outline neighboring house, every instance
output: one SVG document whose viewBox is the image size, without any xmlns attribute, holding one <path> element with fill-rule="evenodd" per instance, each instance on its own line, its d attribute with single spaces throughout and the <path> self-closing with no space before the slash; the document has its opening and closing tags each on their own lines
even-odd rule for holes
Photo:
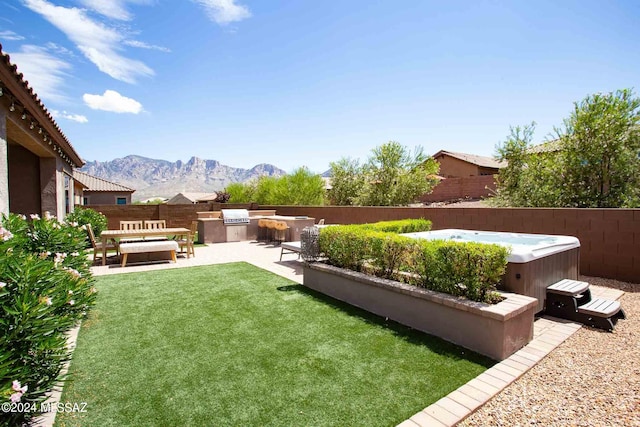
<svg viewBox="0 0 640 427">
<path fill-rule="evenodd" d="M 463 153 L 452 152 L 441 150 L 432 156 L 440 165 L 439 175 L 446 178 L 475 176 L 494 175 L 498 173 L 500 169 L 506 166 L 506 162 L 500 162 L 490 157 L 476 155 Z"/>
<path fill-rule="evenodd" d="M 431 193 L 423 195 L 420 199 L 424 203 L 451 201 L 461 199 L 477 199 L 489 196 L 496 187 L 494 175 L 498 174 L 500 169 L 506 166 L 506 162 L 500 162 L 488 157 L 470 154 L 446 151 L 442 150 L 432 156 L 441 166 L 437 177 L 440 182 L 436 185 Z"/>
<path fill-rule="evenodd" d="M 180 204 L 190 204 L 201 203 L 214 202 L 217 198 L 217 193 L 178 193 L 177 195 L 171 198 L 167 202 L 167 204 L 173 204 L 171 205 Z"/>
<path fill-rule="evenodd" d="M 113 204 L 122 205 L 131 204 L 132 200 L 132 193 L 136 191 L 128 187 L 99 178 L 76 170 L 74 173 L 74 179 L 83 186 L 80 195 L 76 201 L 77 204 L 86 205 L 98 205 Z"/>
<path fill-rule="evenodd" d="M 75 192 L 83 187 L 74 182 L 73 173 L 74 168 L 83 166 L 84 162 L 68 140 L 42 102 L 10 61 L 9 55 L 4 53 L 0 44 L 0 214 L 16 213 L 42 215 L 47 212 L 61 219 L 74 208 Z"/>
</svg>

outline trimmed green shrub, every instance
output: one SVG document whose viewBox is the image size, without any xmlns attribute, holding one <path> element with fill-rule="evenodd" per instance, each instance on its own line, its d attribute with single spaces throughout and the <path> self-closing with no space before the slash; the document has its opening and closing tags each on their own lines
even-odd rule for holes
<svg viewBox="0 0 640 427">
<path fill-rule="evenodd" d="M 414 284 L 430 289 L 458 296 L 462 296 L 475 301 L 493 302 L 495 298 L 494 294 L 497 285 L 506 271 L 508 249 L 497 244 L 484 244 L 471 242 L 433 241 L 417 239 L 417 251 L 411 252 L 412 264 L 415 269 Z"/>
<path fill-rule="evenodd" d="M 508 250 L 500 245 L 434 240 L 417 239 L 379 230 L 424 231 L 421 227 L 430 226 L 430 222 L 425 220 L 404 220 L 370 224 L 326 227 L 320 231 L 319 242 L 321 252 L 327 257 L 327 262 L 338 267 L 370 273 L 380 277 L 391 278 L 429 289 L 467 298 L 474 301 L 496 302 L 495 290 L 506 270 Z"/>
<path fill-rule="evenodd" d="M 59 383 L 60 371 L 69 355 L 66 345 L 66 333 L 82 318 L 94 303 L 95 291 L 87 257 L 84 251 L 86 231 L 80 227 L 60 223 L 54 218 L 40 218 L 34 214 L 29 222 L 24 216 L 12 215 L 3 218 L 0 235 L 0 403 L 40 404 L 45 398 L 45 393 Z M 27 423 L 36 412 L 4 412 L 0 414 L 0 425 L 12 426 Z"/>
<path fill-rule="evenodd" d="M 432 222 L 423 218 L 418 219 L 408 219 L 388 221 L 383 221 L 375 223 L 369 223 L 360 225 L 360 227 L 371 230 L 394 233 L 398 234 L 407 233 L 429 231 L 431 230 Z"/>
<path fill-rule="evenodd" d="M 108 228 L 108 224 L 107 217 L 101 213 L 89 208 L 85 208 L 76 206 L 72 212 L 66 216 L 65 221 L 67 224 L 74 225 L 83 225 L 90 224 L 95 235 L 99 236 L 101 232 Z"/>
</svg>

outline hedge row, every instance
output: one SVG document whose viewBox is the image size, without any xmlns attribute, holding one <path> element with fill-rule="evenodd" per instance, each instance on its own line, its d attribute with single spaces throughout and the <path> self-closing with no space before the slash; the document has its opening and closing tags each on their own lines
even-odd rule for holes
<svg viewBox="0 0 640 427">
<path fill-rule="evenodd" d="M 45 393 L 59 383 L 60 372 L 69 355 L 66 345 L 66 334 L 86 313 L 94 303 L 96 295 L 88 259 L 84 251 L 86 231 L 74 223 L 62 223 L 53 218 L 26 217 L 13 214 L 3 218 L 0 228 L 0 405 L 14 405 L 16 411 L 3 411 L 0 415 L 0 426 L 14 426 L 26 424 L 38 413 L 27 411 L 19 411 L 21 405 L 37 405 L 45 399 Z"/>
<path fill-rule="evenodd" d="M 502 246 L 474 243 L 437 240 L 416 239 L 389 232 L 378 231 L 375 225 L 367 224 L 366 226 L 358 225 L 324 227 L 320 232 L 319 240 L 320 250 L 327 258 L 327 262 L 338 267 L 364 272 L 380 277 L 394 279 L 429 289 L 467 298 L 474 301 L 493 302 L 497 299 L 495 292 L 497 285 L 506 271 L 508 250 Z M 403 225 L 403 229 L 411 228 L 411 225 Z"/>
</svg>

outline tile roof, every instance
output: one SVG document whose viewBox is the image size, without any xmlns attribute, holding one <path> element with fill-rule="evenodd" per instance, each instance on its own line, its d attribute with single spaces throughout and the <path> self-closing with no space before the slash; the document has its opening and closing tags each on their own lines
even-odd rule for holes
<svg viewBox="0 0 640 427">
<path fill-rule="evenodd" d="M 498 161 L 490 157 L 463 153 L 452 152 L 444 150 L 440 150 L 439 152 L 433 155 L 433 158 L 436 158 L 442 155 L 447 155 L 458 159 L 481 167 L 494 168 L 499 169 L 507 166 L 507 163 Z"/>
<path fill-rule="evenodd" d="M 74 169 L 74 178 L 87 187 L 86 191 L 111 192 L 129 192 L 133 193 L 135 190 L 125 186 L 105 180 L 101 178 L 96 177 Z"/>
<path fill-rule="evenodd" d="M 217 197 L 217 193 L 187 192 L 182 192 L 169 199 L 167 202 L 169 204 L 181 204 L 186 202 L 191 203 L 203 202 L 208 201 L 215 201 Z"/>
<path fill-rule="evenodd" d="M 11 92 L 11 99 L 19 104 L 18 107 L 22 106 L 20 113 L 25 112 L 44 129 L 45 135 L 48 134 L 55 142 L 52 147 L 55 152 L 68 159 L 73 167 L 80 167 L 85 164 L 84 160 L 81 158 L 38 96 L 30 86 L 28 81 L 24 80 L 24 74 L 17 72 L 17 65 L 11 63 L 10 56 L 2 51 L 2 44 L 0 44 L 0 86 L 3 90 L 3 97 L 5 91 Z"/>
</svg>

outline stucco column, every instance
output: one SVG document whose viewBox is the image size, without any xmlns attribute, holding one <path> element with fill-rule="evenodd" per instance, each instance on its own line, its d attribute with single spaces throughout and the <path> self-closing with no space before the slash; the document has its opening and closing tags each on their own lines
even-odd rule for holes
<svg viewBox="0 0 640 427">
<path fill-rule="evenodd" d="M 40 178 L 41 200 L 41 214 L 47 211 L 54 216 L 58 216 L 58 202 L 57 198 L 58 184 L 56 164 L 56 158 L 50 158 L 40 157 Z"/>
<path fill-rule="evenodd" d="M 7 135 L 6 114 L 6 110 L 0 110 L 0 214 L 9 214 L 9 187 L 8 154 L 8 140 Z"/>
</svg>

